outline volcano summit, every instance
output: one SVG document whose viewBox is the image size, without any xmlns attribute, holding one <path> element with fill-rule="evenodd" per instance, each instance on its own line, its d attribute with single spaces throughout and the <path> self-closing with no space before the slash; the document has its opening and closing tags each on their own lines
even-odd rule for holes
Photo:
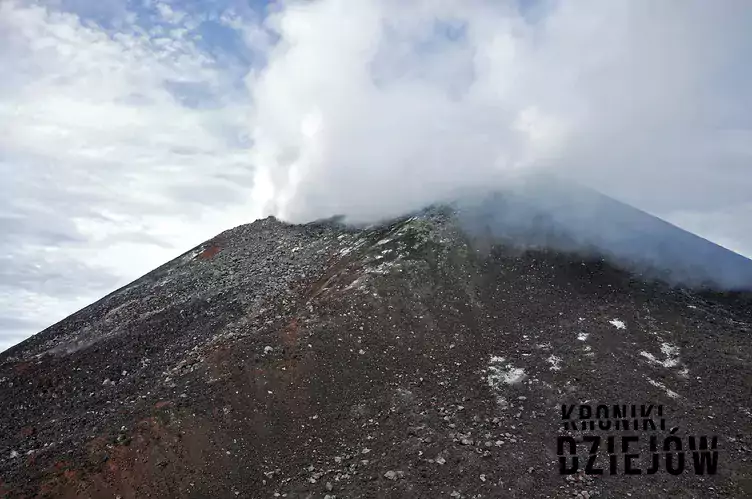
<svg viewBox="0 0 752 499">
<path fill-rule="evenodd" d="M 587 252 L 578 251 L 584 232 L 570 233 L 578 217 L 553 204 L 549 214 L 531 213 L 537 224 L 499 224 L 500 209 L 481 201 L 472 208 L 438 207 L 370 227 L 354 227 L 331 220 L 293 226 L 270 217 L 227 231 L 0 355 L 0 497 L 14 497 L 465 498 L 672 498 L 752 497 L 752 300 L 744 287 L 752 262 L 643 214 L 611 219 L 614 238 L 592 229 Z M 656 248 L 647 262 L 614 250 L 626 246 Z M 660 273 L 665 257 L 678 249 L 679 271 Z M 712 281 L 722 267 L 728 290 L 714 290 Z"/>
</svg>

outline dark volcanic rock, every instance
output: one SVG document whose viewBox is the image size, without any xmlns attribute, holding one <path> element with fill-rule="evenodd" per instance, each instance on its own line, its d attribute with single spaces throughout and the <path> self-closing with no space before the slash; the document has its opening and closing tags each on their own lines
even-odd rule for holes
<svg viewBox="0 0 752 499">
<path fill-rule="evenodd" d="M 459 230 L 452 213 L 430 213 L 367 229 L 348 228 L 331 221 L 294 227 L 269 218 L 225 233 L 0 355 L 0 497 L 285 497 L 289 498 L 402 497 L 568 497 L 659 498 L 752 497 L 752 344 L 750 295 L 697 292 L 641 280 L 601 260 L 542 250 L 522 252 L 469 237 Z M 700 476 L 690 469 L 675 477 L 662 470 L 647 476 L 648 454 L 642 448 L 641 476 L 625 475 L 621 453 L 618 474 L 609 474 L 607 456 L 600 457 L 604 475 L 559 474 L 556 439 L 563 434 L 561 404 L 662 404 L 665 421 L 686 444 L 692 435 L 718 436 L 718 473 Z M 636 431 L 644 445 L 650 435 L 669 436 L 666 431 Z"/>
</svg>

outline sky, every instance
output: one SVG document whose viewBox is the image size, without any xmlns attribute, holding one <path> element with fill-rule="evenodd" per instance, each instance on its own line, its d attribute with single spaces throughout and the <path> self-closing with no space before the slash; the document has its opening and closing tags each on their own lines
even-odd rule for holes
<svg viewBox="0 0 752 499">
<path fill-rule="evenodd" d="M 752 78 L 752 9 L 747 1 L 551 0 L 318 0 L 267 3 L 253 0 L 4 0 L 0 2 L 0 256 L 0 351 L 26 338 L 224 230 L 272 214 L 295 223 L 342 213 L 354 220 L 376 219 L 419 207 L 462 187 L 494 185 L 505 174 L 549 170 L 585 184 L 752 258 Z"/>
</svg>

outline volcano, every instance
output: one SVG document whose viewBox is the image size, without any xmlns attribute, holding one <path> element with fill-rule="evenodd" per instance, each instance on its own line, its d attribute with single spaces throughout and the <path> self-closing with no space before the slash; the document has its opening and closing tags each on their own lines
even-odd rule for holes
<svg viewBox="0 0 752 499">
<path fill-rule="evenodd" d="M 269 217 L 221 234 L 0 355 L 0 497 L 429 498 L 665 498 L 752 497 L 752 261 L 608 198 L 578 190 L 574 205 L 547 188 L 439 206 L 363 228 L 332 219 L 294 226 Z"/>
</svg>

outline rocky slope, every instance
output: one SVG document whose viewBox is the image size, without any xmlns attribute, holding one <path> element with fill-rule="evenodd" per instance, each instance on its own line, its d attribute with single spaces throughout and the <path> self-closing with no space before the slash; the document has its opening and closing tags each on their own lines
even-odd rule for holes
<svg viewBox="0 0 752 499">
<path fill-rule="evenodd" d="M 431 211 L 380 226 L 358 229 L 328 222 L 292 226 L 270 218 L 230 230 L 0 355 L 0 497 L 434 498 L 529 497 L 677 498 L 752 497 L 752 309 L 749 295 L 691 291 L 643 280 L 600 259 L 542 250 L 522 251 L 466 235 L 451 211 Z M 609 405 L 654 404 L 653 419 L 660 404 L 666 427 L 633 431 L 563 429 L 562 404 Z M 657 434 L 660 447 L 673 430 L 687 450 L 690 436 L 717 436 L 717 473 L 696 475 L 689 452 L 683 474 L 649 473 L 648 437 Z M 605 473 L 564 475 L 559 470 L 557 437 L 571 434 L 581 447 L 583 434 L 603 435 L 598 464 Z M 625 475 L 621 440 L 628 433 L 641 439 L 640 475 Z M 616 436 L 617 473 L 609 473 L 607 436 Z M 583 469 L 591 444 L 578 448 Z"/>
</svg>

